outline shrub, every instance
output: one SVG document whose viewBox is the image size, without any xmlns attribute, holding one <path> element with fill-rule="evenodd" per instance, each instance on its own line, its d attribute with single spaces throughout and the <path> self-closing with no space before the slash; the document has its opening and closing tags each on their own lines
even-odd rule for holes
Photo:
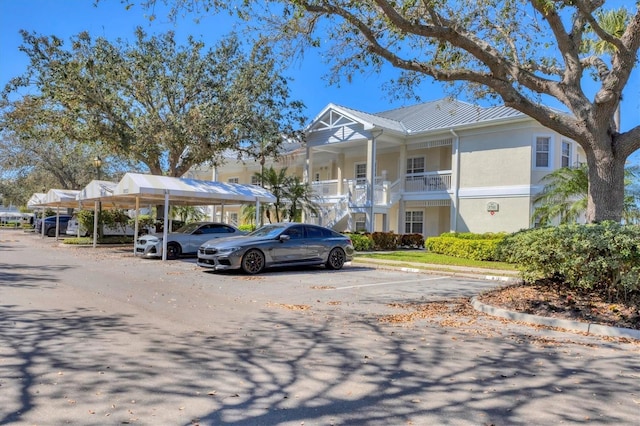
<svg viewBox="0 0 640 426">
<path fill-rule="evenodd" d="M 255 230 L 256 228 L 256 226 L 252 224 L 243 224 L 238 226 L 238 229 L 244 232 L 251 232 Z"/>
<path fill-rule="evenodd" d="M 424 248 L 424 244 L 425 242 L 424 238 L 422 234 L 403 234 L 400 238 L 400 246 L 404 247 L 413 248 Z"/>
<path fill-rule="evenodd" d="M 431 252 L 462 258 L 485 261 L 496 261 L 499 257 L 498 252 L 498 248 L 501 242 L 505 237 L 505 233 L 489 233 L 483 234 L 461 233 L 445 233 L 440 236 L 427 238 L 425 242 L 425 248 Z"/>
<path fill-rule="evenodd" d="M 375 250 L 394 250 L 398 248 L 400 237 L 392 232 L 375 232 L 370 235 L 373 241 L 373 245 Z"/>
<path fill-rule="evenodd" d="M 613 222 L 604 222 L 599 224 L 581 225 L 566 225 L 521 231 L 508 237 L 501 243 L 499 251 L 502 260 L 517 264 L 527 282 L 542 279 L 552 279 L 563 282 L 572 287 L 588 291 L 594 289 L 604 289 L 613 299 L 616 295 L 625 298 L 632 292 L 640 291 L 640 225 L 623 225 Z"/>
<path fill-rule="evenodd" d="M 370 235 L 371 234 L 351 233 L 345 234 L 350 237 L 355 250 L 358 251 L 369 251 L 373 250 L 374 243 Z"/>
</svg>

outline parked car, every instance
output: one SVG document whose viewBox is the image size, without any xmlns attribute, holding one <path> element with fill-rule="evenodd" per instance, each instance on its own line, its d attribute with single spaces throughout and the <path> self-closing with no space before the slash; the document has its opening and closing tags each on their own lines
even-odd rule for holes
<svg viewBox="0 0 640 426">
<path fill-rule="evenodd" d="M 111 226 L 103 225 L 102 232 L 102 236 L 133 236 L 135 232 L 134 226 L 129 223 L 115 224 Z M 72 219 L 68 223 L 66 231 L 66 235 L 78 236 L 76 235 L 85 236 L 89 236 L 93 234 L 93 229 L 88 230 L 83 227 L 81 227 L 76 215 L 73 215 Z M 141 226 L 139 230 L 139 236 L 154 231 L 153 227 L 146 228 Z M 80 226 L 80 231 L 78 234 L 78 229 Z"/>
<path fill-rule="evenodd" d="M 199 248 L 197 264 L 202 267 L 216 270 L 241 269 L 248 274 L 256 274 L 269 267 L 303 265 L 324 265 L 328 268 L 336 270 L 341 269 L 345 263 L 353 259 L 354 248 L 349 237 L 327 228 L 315 225 L 295 223 L 277 223 L 264 226 L 245 236 L 227 238 L 207 241 Z"/>
<path fill-rule="evenodd" d="M 214 238 L 227 237 L 235 235 L 244 235 L 244 232 L 228 224 L 211 222 L 195 222 L 186 225 L 173 232 L 168 234 L 167 245 L 167 259 L 174 259 L 184 255 L 195 255 L 199 247 L 205 242 Z M 135 246 L 135 250 L 136 254 L 146 257 L 162 257 L 163 239 L 163 234 L 158 233 L 143 236 L 137 239 Z"/>
<path fill-rule="evenodd" d="M 49 216 L 44 218 L 44 234 L 50 237 L 56 237 L 56 223 L 57 221 L 56 216 Z M 65 234 L 69 222 L 72 217 L 73 216 L 65 214 L 63 215 L 59 215 L 59 235 Z M 35 226 L 35 232 L 42 235 L 42 219 L 38 219 Z"/>
</svg>

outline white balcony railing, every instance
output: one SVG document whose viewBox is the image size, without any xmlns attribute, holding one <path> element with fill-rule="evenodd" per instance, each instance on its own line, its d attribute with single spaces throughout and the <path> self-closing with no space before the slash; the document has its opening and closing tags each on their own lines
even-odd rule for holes
<svg viewBox="0 0 640 426">
<path fill-rule="evenodd" d="M 451 172 L 430 172 L 418 174 L 413 174 L 405 177 L 405 185 L 404 190 L 407 192 L 422 192 L 445 191 L 451 189 Z"/>
<path fill-rule="evenodd" d="M 413 193 L 422 192 L 426 193 L 447 191 L 451 189 L 451 171 L 446 171 L 420 173 L 404 176 L 404 189 L 401 189 L 401 180 L 390 182 L 385 180 L 381 177 L 375 177 L 373 194 L 375 205 L 390 205 L 397 201 L 402 191 Z M 349 203 L 354 206 L 364 206 L 368 204 L 369 185 L 358 180 L 344 179 L 342 185 L 342 194 L 338 190 L 340 186 L 338 180 L 315 181 L 311 183 L 314 194 L 321 203 L 336 203 L 341 198 L 346 196 Z"/>
</svg>

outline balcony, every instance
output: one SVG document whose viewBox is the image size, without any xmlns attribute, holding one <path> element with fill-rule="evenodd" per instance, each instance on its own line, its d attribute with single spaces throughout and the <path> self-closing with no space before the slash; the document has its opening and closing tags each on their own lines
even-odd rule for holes
<svg viewBox="0 0 640 426">
<path fill-rule="evenodd" d="M 399 199 L 399 195 L 403 192 L 402 186 L 404 186 L 404 193 L 424 193 L 445 192 L 451 189 L 451 171 L 417 173 L 405 176 L 404 181 L 398 181 L 392 182 L 384 180 L 380 177 L 375 177 L 374 190 L 374 198 L 376 206 L 389 206 Z M 330 204 L 346 198 L 351 206 L 363 206 L 367 205 L 368 184 L 355 180 L 344 179 L 340 186 L 338 180 L 315 181 L 311 183 L 313 191 L 319 202 Z M 340 187 L 343 192 L 339 193 Z"/>
<path fill-rule="evenodd" d="M 404 188 L 405 192 L 409 192 L 413 193 L 420 192 L 432 192 L 447 191 L 451 189 L 451 171 L 440 171 L 436 172 L 429 172 L 409 175 L 405 177 L 405 181 Z"/>
</svg>

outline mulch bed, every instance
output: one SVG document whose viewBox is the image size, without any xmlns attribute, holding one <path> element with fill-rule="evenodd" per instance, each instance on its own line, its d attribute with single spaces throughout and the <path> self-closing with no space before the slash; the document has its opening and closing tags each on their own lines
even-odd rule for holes
<svg viewBox="0 0 640 426">
<path fill-rule="evenodd" d="M 506 287 L 483 294 L 477 299 L 486 304 L 528 314 L 572 320 L 632 329 L 640 329 L 640 294 L 636 293 L 628 295 L 624 298 L 620 297 L 614 298 L 603 292 L 586 292 L 550 281 L 542 281 L 532 284 L 525 284 Z"/>
</svg>

